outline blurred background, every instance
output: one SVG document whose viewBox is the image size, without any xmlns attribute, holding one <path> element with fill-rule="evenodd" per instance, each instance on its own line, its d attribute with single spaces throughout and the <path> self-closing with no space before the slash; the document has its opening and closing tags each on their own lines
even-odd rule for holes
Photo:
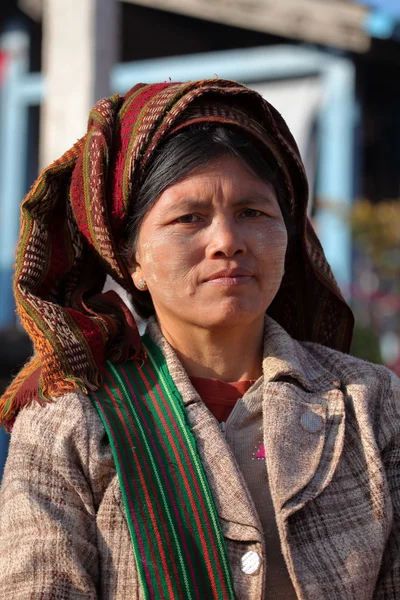
<svg viewBox="0 0 400 600">
<path fill-rule="evenodd" d="M 0 393 L 33 350 L 17 321 L 11 288 L 14 254 L 18 236 L 20 203 L 41 168 L 60 156 L 84 133 L 88 111 L 97 99 L 115 92 L 123 93 L 137 82 L 196 79 L 216 76 L 242 81 L 260 92 L 283 114 L 296 138 L 308 172 L 311 191 L 309 213 L 342 290 L 355 311 L 357 324 L 352 352 L 363 358 L 387 365 L 400 374 L 400 0 L 124 0 L 1 0 L 0 11 Z M 7 449 L 8 437 L 0 430 L 0 479 Z"/>
</svg>

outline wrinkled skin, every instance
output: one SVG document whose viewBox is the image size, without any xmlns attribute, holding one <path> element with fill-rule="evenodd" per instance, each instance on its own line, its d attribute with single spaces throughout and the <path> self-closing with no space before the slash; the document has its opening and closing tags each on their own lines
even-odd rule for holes
<svg viewBox="0 0 400 600">
<path fill-rule="evenodd" d="M 242 161 L 233 157 L 223 157 L 213 161 L 163 191 L 144 219 L 140 229 L 136 251 L 136 265 L 132 276 L 136 287 L 140 279 L 145 280 L 153 301 L 160 325 L 172 332 L 181 328 L 194 327 L 212 330 L 218 329 L 247 328 L 257 323 L 262 324 L 265 312 L 278 291 L 284 272 L 284 264 L 287 245 L 287 233 L 283 217 L 272 185 L 256 176 Z M 226 268 L 229 275 L 210 279 Z M 236 267 L 240 270 L 239 274 L 228 272 Z"/>
</svg>

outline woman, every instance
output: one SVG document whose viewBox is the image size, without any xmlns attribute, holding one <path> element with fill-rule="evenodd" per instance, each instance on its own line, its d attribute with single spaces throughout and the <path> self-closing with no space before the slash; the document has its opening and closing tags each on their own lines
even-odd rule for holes
<svg viewBox="0 0 400 600">
<path fill-rule="evenodd" d="M 36 356 L 9 388 L 2 401 L 3 421 L 14 428 L 0 496 L 0 598 L 50 598 L 337 599 L 396 599 L 400 593 L 399 518 L 400 496 L 399 447 L 399 381 L 387 370 L 340 353 L 349 349 L 353 321 L 306 216 L 307 184 L 297 146 L 279 114 L 256 93 L 235 82 L 216 80 L 136 86 L 126 96 L 100 100 L 90 115 L 87 135 L 42 174 L 24 203 L 15 279 L 16 302 L 23 324 L 35 343 Z M 108 274 L 130 294 L 136 312 L 149 322 L 141 339 L 131 312 L 114 292 L 101 293 Z"/>
</svg>

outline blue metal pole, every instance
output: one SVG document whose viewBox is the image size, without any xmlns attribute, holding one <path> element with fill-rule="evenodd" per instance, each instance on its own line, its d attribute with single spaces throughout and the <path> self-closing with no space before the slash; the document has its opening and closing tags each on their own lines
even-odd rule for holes
<svg viewBox="0 0 400 600">
<path fill-rule="evenodd" d="M 7 54 L 6 70 L 4 79 L 0 91 L 0 243 L 0 328 L 11 325 L 15 322 L 14 303 L 12 292 L 12 277 L 15 247 L 17 242 L 19 226 L 19 205 L 25 190 L 27 121 L 28 117 L 27 105 L 22 103 L 18 90 L 18 85 L 28 70 L 28 59 L 29 37 L 22 29 L 16 29 L 5 32 L 0 39 L 0 48 Z M 4 429 L 0 429 L 0 480 L 1 480 L 7 455 L 9 438 Z"/>
<path fill-rule="evenodd" d="M 26 162 L 26 144 L 28 120 L 28 112 L 27 107 L 19 92 L 19 85 L 28 70 L 28 60 L 29 38 L 27 33 L 22 30 L 18 29 L 3 33 L 0 42 L 0 47 L 7 54 L 6 72 L 1 90 L 0 103 L 0 255 L 0 328 L 11 325 L 15 322 L 14 307 L 11 284 L 14 260 L 14 256 L 19 230 L 19 205 L 25 192 Z"/>
<path fill-rule="evenodd" d="M 318 50 L 287 45 L 260 47 L 236 50 L 230 50 L 155 59 L 151 59 L 119 64 L 114 66 L 111 76 L 111 87 L 114 92 L 125 93 L 134 83 L 141 82 L 149 83 L 157 81 L 183 81 L 217 77 L 236 80 L 246 83 L 319 74 L 324 67 L 327 55 Z"/>
<path fill-rule="evenodd" d="M 349 217 L 353 198 L 354 176 L 354 130 L 357 111 L 355 92 L 355 75 L 353 63 L 346 59 L 334 58 L 323 74 L 324 82 L 325 102 L 320 114 L 319 125 L 319 163 L 316 193 L 319 204 L 316 216 L 317 230 L 326 255 L 336 278 L 346 297 L 351 296 L 351 251 L 352 243 Z"/>
</svg>

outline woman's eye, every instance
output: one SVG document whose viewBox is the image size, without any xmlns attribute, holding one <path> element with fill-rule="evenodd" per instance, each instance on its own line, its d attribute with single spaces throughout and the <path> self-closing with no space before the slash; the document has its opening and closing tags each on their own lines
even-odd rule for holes
<svg viewBox="0 0 400 600">
<path fill-rule="evenodd" d="M 199 216 L 195 214 L 186 214 L 188 215 L 183 215 L 175 220 L 175 222 L 180 223 L 189 224 L 198 222 L 201 220 Z"/>
<path fill-rule="evenodd" d="M 265 215 L 260 211 L 255 209 L 247 208 L 248 209 L 244 209 L 240 214 L 241 217 L 248 218 L 254 218 Z"/>
</svg>

